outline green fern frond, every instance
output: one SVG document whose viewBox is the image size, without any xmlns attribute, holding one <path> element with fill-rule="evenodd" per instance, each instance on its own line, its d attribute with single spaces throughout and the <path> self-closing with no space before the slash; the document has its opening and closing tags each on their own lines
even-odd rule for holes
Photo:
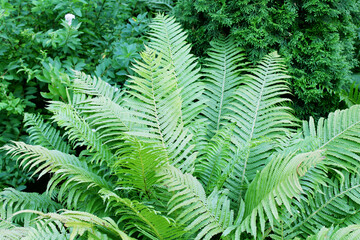
<svg viewBox="0 0 360 240">
<path fill-rule="evenodd" d="M 127 100 L 128 104 L 131 109 L 131 115 L 143 120 L 145 124 L 127 133 L 133 136 L 139 138 L 144 141 L 156 141 L 160 143 L 162 147 L 166 150 L 167 156 L 171 163 L 177 165 L 185 171 L 192 169 L 196 155 L 192 152 L 193 146 L 189 145 L 192 136 L 187 129 L 186 130 L 181 122 L 181 99 L 179 95 L 179 91 L 176 86 L 173 72 L 161 65 L 161 57 L 157 57 L 155 52 L 148 48 L 146 51 L 140 54 L 143 59 L 143 63 L 139 62 L 135 65 L 134 70 L 140 77 L 133 77 L 129 87 L 130 89 L 129 94 L 134 97 Z"/>
<path fill-rule="evenodd" d="M 30 142 L 35 145 L 41 145 L 51 150 L 58 150 L 65 153 L 69 153 L 71 148 L 64 140 L 60 135 L 60 132 L 49 124 L 45 122 L 40 115 L 37 115 L 26 113 L 24 115 L 24 126 L 28 128 L 25 130 L 29 133 L 30 137 Z"/>
<path fill-rule="evenodd" d="M 88 150 L 92 153 L 92 161 L 99 163 L 107 163 L 104 165 L 111 163 L 114 159 L 113 153 L 110 150 L 107 145 L 104 145 L 94 127 L 89 125 L 85 118 L 80 114 L 79 110 L 74 107 L 73 105 L 60 102 L 52 102 L 47 109 L 54 114 L 52 118 L 56 121 L 58 125 L 62 127 L 66 130 L 66 134 L 69 140 L 75 147 L 82 146 L 86 146 Z M 82 102 L 81 100 L 77 100 L 75 101 Z"/>
<path fill-rule="evenodd" d="M 13 142 L 13 145 L 6 145 L 2 148 L 7 151 L 12 157 L 18 157 L 19 165 L 25 168 L 36 168 L 34 174 L 40 173 L 40 177 L 44 174 L 50 172 L 54 174 L 48 184 L 48 190 L 51 194 L 57 186 L 60 185 L 60 189 L 58 193 L 58 198 L 60 201 L 65 200 L 69 208 L 76 207 L 79 201 L 87 201 L 86 207 L 104 207 L 100 204 L 93 206 L 95 202 L 101 200 L 98 196 L 97 191 L 102 188 L 107 189 L 114 189 L 114 188 L 109 180 L 99 174 L 90 167 L 84 161 L 80 161 L 77 157 L 54 150 L 49 150 L 40 146 L 34 146 L 19 142 Z"/>
<path fill-rule="evenodd" d="M 184 174 L 176 168 L 171 166 L 163 167 L 161 172 L 159 172 L 160 179 L 159 181 L 161 185 L 166 187 L 172 194 L 172 196 L 168 203 L 169 213 L 167 214 L 176 216 L 176 220 L 180 225 L 186 226 L 185 230 L 194 235 L 196 240 L 203 239 L 210 239 L 214 236 L 221 233 L 232 224 L 232 218 L 233 214 L 230 208 L 230 202 L 225 195 L 219 197 L 220 194 L 214 193 L 207 198 L 204 190 L 200 182 L 190 174 Z"/>
<path fill-rule="evenodd" d="M 360 104 L 360 84 L 356 84 L 356 82 L 353 82 L 349 90 L 343 90 L 340 92 L 340 96 L 341 100 L 345 101 L 346 105 L 349 107 Z"/>
<path fill-rule="evenodd" d="M 122 149 L 116 154 L 119 156 L 114 166 L 116 174 L 118 175 L 120 180 L 117 184 L 133 187 L 142 191 L 150 196 L 153 185 L 157 182 L 156 170 L 166 163 L 166 153 L 162 147 L 156 144 L 142 142 L 132 138 L 128 138 Z"/>
<path fill-rule="evenodd" d="M 240 85 L 242 82 L 240 74 L 245 65 L 244 60 L 245 59 L 241 49 L 237 48 L 233 38 L 227 38 L 225 39 L 221 39 L 215 40 L 210 43 L 212 47 L 208 52 L 209 57 L 206 59 L 206 63 L 202 70 L 204 77 L 205 89 L 204 96 L 207 100 L 206 103 L 207 107 L 202 112 L 211 123 L 208 128 L 210 138 L 223 125 L 229 122 L 224 118 L 230 110 L 227 108 L 232 102 L 235 91 Z"/>
<path fill-rule="evenodd" d="M 233 142 L 239 147 L 244 148 L 252 145 L 249 155 L 244 157 L 243 168 L 239 184 L 243 185 L 246 180 L 251 182 L 255 176 L 256 172 L 261 170 L 266 164 L 274 148 L 277 139 L 286 137 L 288 132 L 292 132 L 297 121 L 291 113 L 291 108 L 285 105 L 291 100 L 283 97 L 290 94 L 288 87 L 287 79 L 290 78 L 283 69 L 284 69 L 283 61 L 277 53 L 271 53 L 262 60 L 255 69 L 250 69 L 251 73 L 244 80 L 243 84 L 236 91 L 233 101 L 229 107 L 229 114 L 226 118 L 237 124 L 234 136 L 237 140 Z"/>
<path fill-rule="evenodd" d="M 57 213 L 43 213 L 39 211 L 28 210 L 24 210 L 17 213 L 18 214 L 29 213 L 33 213 L 39 215 L 39 220 L 46 219 L 50 219 L 53 221 L 63 223 L 66 228 L 70 229 L 70 234 L 69 239 L 74 239 L 78 236 L 83 236 L 86 232 L 89 239 L 95 239 L 99 240 L 106 239 L 102 233 L 112 238 L 107 239 L 113 239 L 134 240 L 118 228 L 117 224 L 110 218 L 100 218 L 94 215 L 87 212 L 64 210 L 59 214 Z M 100 235 L 103 238 L 99 238 Z"/>
<path fill-rule="evenodd" d="M 272 160 L 261 172 L 257 174 L 255 178 L 249 186 L 245 196 L 245 200 L 243 204 L 244 212 L 243 216 L 240 215 L 237 222 L 242 223 L 236 228 L 235 239 L 239 239 L 240 233 L 246 231 L 250 233 L 256 238 L 260 225 L 260 230 L 264 235 L 266 223 L 269 222 L 272 228 L 274 226 L 274 222 L 279 219 L 278 206 L 284 205 L 291 214 L 291 199 L 294 198 L 299 199 L 300 195 L 303 191 L 299 181 L 299 177 L 303 176 L 309 168 L 313 166 L 323 158 L 321 150 L 316 152 L 304 153 L 296 155 L 292 154 L 285 156 L 281 154 L 274 156 Z"/>
<path fill-rule="evenodd" d="M 343 172 L 343 179 L 337 179 L 335 178 L 328 182 L 328 186 L 322 186 L 312 197 L 310 194 L 306 194 L 297 205 L 296 209 L 300 214 L 291 217 L 295 220 L 284 230 L 284 234 L 290 237 L 296 237 L 298 234 L 303 237 L 305 236 L 314 234 L 316 229 L 323 227 L 321 226 L 330 227 L 333 225 L 343 227 L 353 224 L 359 224 L 360 214 L 359 210 L 360 206 L 360 176 Z"/>
<path fill-rule="evenodd" d="M 174 18 L 158 14 L 153 20 L 150 26 L 150 47 L 152 48 L 162 56 L 162 66 L 168 66 L 169 70 L 174 72 L 175 86 L 179 93 L 181 100 L 181 122 L 186 126 L 192 122 L 204 108 L 204 101 L 202 97 L 203 87 L 200 81 L 200 69 L 197 65 L 197 59 L 190 53 L 191 47 L 186 41 L 187 36 L 185 32 L 178 23 L 176 23 Z"/>
<path fill-rule="evenodd" d="M 159 239 L 164 240 L 179 239 L 184 233 L 183 229 L 179 226 L 172 220 L 162 215 L 158 212 L 151 208 L 137 201 L 133 201 L 129 199 L 121 198 L 112 192 L 105 190 L 101 190 L 100 193 L 108 204 L 110 206 L 114 209 L 116 215 L 121 216 L 120 220 L 124 225 L 125 229 L 130 232 L 137 232 L 151 239 Z"/>
<path fill-rule="evenodd" d="M 16 223 L 21 222 L 26 226 L 28 226 L 30 221 L 34 216 L 30 214 L 20 216 L 13 218 L 13 214 L 18 211 L 26 209 L 36 210 L 48 212 L 49 211 L 55 211 L 63 207 L 61 205 L 53 201 L 51 197 L 45 193 L 42 194 L 22 192 L 11 188 L 7 188 L 0 192 L 0 217 L 7 219 L 12 219 L 12 222 Z"/>
<path fill-rule="evenodd" d="M 69 235 L 64 228 L 61 223 L 53 221 L 51 222 L 40 220 L 38 220 L 28 227 L 19 227 L 11 223 L 0 219 L 0 239 L 5 240 L 39 240 L 37 239 L 46 240 L 68 240 L 70 236 Z M 30 215 L 34 213 L 24 213 Z"/>
<path fill-rule="evenodd" d="M 202 183 L 205 188 L 207 193 L 210 193 L 216 185 L 220 190 L 226 180 L 227 174 L 233 158 L 232 152 L 230 151 L 230 147 L 232 132 L 233 128 L 229 127 L 224 127 L 217 131 L 216 135 L 214 135 L 205 147 L 200 153 L 197 159 L 195 167 L 195 171 L 194 175 L 197 176 Z"/>
<path fill-rule="evenodd" d="M 23 238 L 27 235 L 30 230 L 30 228 L 26 227 L 20 227 L 7 221 L 0 218 L 0 239 L 5 240 L 18 240 Z"/>
<path fill-rule="evenodd" d="M 121 104 L 124 95 L 124 91 L 121 91 L 117 86 L 112 86 L 108 83 L 104 81 L 100 78 L 94 77 L 81 72 L 75 71 L 75 76 L 70 85 L 75 93 L 85 94 L 90 96 L 99 97 L 103 97 L 108 99 L 114 102 L 114 103 Z"/>
<path fill-rule="evenodd" d="M 326 149 L 327 160 L 326 165 L 336 168 L 344 168 L 356 172 L 360 165 L 360 106 L 356 105 L 346 110 L 338 110 L 332 113 L 330 113 L 327 119 L 320 118 L 316 127 L 313 119 L 311 117 L 309 122 L 303 122 L 303 133 L 305 137 L 310 136 L 319 139 L 317 147 L 319 149 Z"/>
<path fill-rule="evenodd" d="M 308 240 L 332 240 L 334 239 L 339 240 L 343 240 L 360 239 L 360 225 L 351 225 L 346 227 L 340 228 L 336 227 L 326 228 L 324 227 L 319 230 L 315 235 L 309 236 L 305 239 Z"/>
</svg>

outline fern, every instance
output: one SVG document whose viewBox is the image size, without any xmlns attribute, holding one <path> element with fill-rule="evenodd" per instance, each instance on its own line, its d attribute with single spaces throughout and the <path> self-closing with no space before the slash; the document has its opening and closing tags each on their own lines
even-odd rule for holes
<svg viewBox="0 0 360 240">
<path fill-rule="evenodd" d="M 296 120 L 291 113 L 291 109 L 284 104 L 291 100 L 280 96 L 289 95 L 286 79 L 290 77 L 284 73 L 281 57 L 274 53 L 267 56 L 258 64 L 257 68 L 251 70 L 251 75 L 247 75 L 244 85 L 238 88 L 234 97 L 234 100 L 229 108 L 232 111 L 227 118 L 236 123 L 238 127 L 235 130 L 237 138 L 238 144 L 246 146 L 254 141 L 263 141 L 263 143 L 257 144 L 253 147 L 244 161 L 240 185 L 246 180 L 250 182 L 254 178 L 257 171 L 262 169 L 266 163 L 274 144 L 271 139 L 286 137 L 286 133 L 292 131 L 292 127 L 296 126 Z"/>
<path fill-rule="evenodd" d="M 321 228 L 319 232 L 314 235 L 306 237 L 307 240 L 324 240 L 337 239 L 341 240 L 350 239 L 356 239 L 360 238 L 360 226 L 358 225 L 349 225 L 349 226 L 342 228 L 324 228 L 326 227 Z"/>
<path fill-rule="evenodd" d="M 360 84 L 356 84 L 354 81 L 353 83 L 348 91 L 344 90 L 343 89 L 340 93 L 340 98 L 345 102 L 348 107 L 350 107 L 354 105 L 360 104 L 360 93 L 359 88 L 360 90 Z"/>
<path fill-rule="evenodd" d="M 161 184 L 167 187 L 168 191 L 172 193 L 172 197 L 169 201 L 168 206 L 169 210 L 168 214 L 176 216 L 176 220 L 182 225 L 186 226 L 185 231 L 189 231 L 191 234 L 195 234 L 195 239 L 211 239 L 211 237 L 224 231 L 232 222 L 233 213 L 230 209 L 230 205 L 227 198 L 210 195 L 208 200 L 202 186 L 198 180 L 189 174 L 184 174 L 176 168 L 170 166 L 163 169 L 159 174 Z M 215 192 L 214 195 L 218 195 Z"/>
<path fill-rule="evenodd" d="M 37 145 L 42 145 L 42 146 L 52 150 L 58 150 L 65 153 L 69 153 L 71 148 L 60 136 L 61 133 L 49 124 L 44 122 L 40 115 L 36 115 L 25 113 L 24 117 L 25 127 L 29 127 L 26 129 L 30 136 L 30 143 Z"/>
<path fill-rule="evenodd" d="M 240 85 L 242 83 L 241 74 L 245 65 L 243 62 L 245 58 L 244 55 L 240 49 L 235 47 L 236 45 L 233 39 L 228 38 L 226 39 L 222 39 L 211 41 L 212 48 L 208 51 L 209 59 L 207 57 L 205 66 L 202 70 L 204 76 L 205 88 L 204 94 L 207 100 L 206 103 L 207 107 L 202 112 L 211 123 L 208 127 L 210 137 L 225 124 L 227 124 L 227 120 L 225 118 L 229 111 L 228 107 L 231 105 L 232 99 L 235 91 Z"/>
<path fill-rule="evenodd" d="M 174 164 L 185 170 L 192 169 L 194 160 L 196 156 L 192 151 L 193 147 L 189 143 L 192 137 L 184 126 L 181 120 L 181 99 L 176 84 L 173 73 L 166 66 L 162 66 L 161 57 L 157 57 L 153 50 L 148 49 L 141 54 L 145 63 L 139 63 L 133 70 L 141 77 L 132 77 L 132 81 L 128 88 L 132 89 L 128 92 L 134 97 L 127 99 L 128 103 L 132 110 L 131 114 L 136 117 L 145 121 L 144 127 L 133 130 L 128 133 L 132 136 L 139 137 L 141 136 L 143 140 L 152 139 L 158 142 L 166 150 L 167 158 Z"/>
<path fill-rule="evenodd" d="M 327 119 L 320 118 L 316 128 L 312 117 L 309 122 L 303 122 L 304 137 L 309 136 L 316 137 L 319 141 L 317 147 L 319 149 L 326 149 L 328 159 L 327 164 L 337 168 L 345 168 L 349 170 L 356 171 L 360 166 L 360 155 L 359 157 L 360 137 L 359 133 L 360 127 L 360 120 L 359 116 L 360 106 L 356 105 L 346 110 L 338 110 L 333 113 L 330 113 Z"/>
<path fill-rule="evenodd" d="M 150 34 L 150 47 L 159 53 L 163 57 L 163 61 L 162 65 L 166 66 L 169 65 L 169 70 L 174 72 L 175 86 L 181 98 L 180 114 L 182 123 L 186 126 L 192 122 L 204 108 L 202 95 L 203 91 L 203 87 L 200 83 L 200 69 L 197 65 L 196 58 L 190 53 L 191 47 L 186 41 L 187 36 L 184 31 L 182 31 L 181 27 L 173 18 L 159 14 L 154 18 L 152 23 L 150 26 L 151 29 Z"/>
<path fill-rule="evenodd" d="M 0 194 L 0 217 L 7 219 L 11 219 L 12 217 L 12 222 L 19 223 L 17 222 L 22 222 L 25 226 L 29 225 L 30 220 L 34 218 L 31 214 L 23 215 L 17 217 L 13 217 L 13 214 L 18 211 L 26 209 L 36 210 L 43 211 L 55 211 L 63 207 L 61 205 L 53 201 L 51 197 L 45 194 L 31 193 L 21 192 L 11 188 L 5 188 Z"/>
<path fill-rule="evenodd" d="M 134 240 L 118 228 L 117 224 L 110 218 L 106 218 L 102 219 L 92 214 L 86 212 L 72 211 L 66 210 L 60 213 L 51 213 L 45 214 L 39 211 L 24 210 L 17 213 L 19 214 L 28 213 L 32 213 L 36 214 L 40 216 L 40 220 L 48 218 L 56 222 L 61 222 L 67 227 L 72 229 L 70 235 L 70 239 L 75 239 L 75 237 L 84 235 L 85 232 L 88 232 L 88 237 L 92 239 L 106 239 L 105 236 L 109 236 L 112 238 L 127 240 Z M 101 234 L 104 231 L 105 235 Z M 63 227 L 61 225 L 60 229 Z"/>
<path fill-rule="evenodd" d="M 245 200 L 239 208 L 244 208 L 243 216 L 239 215 L 237 222 L 241 223 L 236 230 L 235 236 L 238 238 L 241 232 L 245 231 L 250 232 L 256 237 L 258 231 L 258 227 L 260 224 L 260 230 L 264 235 L 266 222 L 270 222 L 271 227 L 273 227 L 275 221 L 279 219 L 278 207 L 275 205 L 284 205 L 291 214 L 291 198 L 298 198 L 302 190 L 299 180 L 299 177 L 303 176 L 310 167 L 314 165 L 322 159 L 321 152 L 311 152 L 297 155 L 291 154 L 287 156 L 280 154 L 274 157 L 271 161 L 261 172 L 257 174 L 254 180 L 249 186 L 245 196 Z"/>
<path fill-rule="evenodd" d="M 35 239 L 50 240 L 54 239 L 59 240 L 68 240 L 70 236 L 69 235 L 61 224 L 62 223 L 54 221 L 50 222 L 41 220 L 38 220 L 29 227 L 19 227 L 9 222 L 5 221 L 0 221 L 0 235 L 1 239 L 10 240 L 19 240 L 17 239 L 26 240 L 33 240 Z M 33 213 L 28 212 L 27 215 L 31 214 Z"/>
<path fill-rule="evenodd" d="M 117 207 L 115 214 L 122 216 L 121 221 L 124 221 L 124 226 L 127 231 L 133 232 L 137 230 L 143 235 L 152 239 L 177 239 L 183 235 L 184 233 L 183 229 L 175 222 L 156 211 L 139 202 L 128 199 L 121 198 L 112 192 L 103 189 L 100 193 L 101 193 L 103 198 L 107 200 L 113 207 Z"/>
<path fill-rule="evenodd" d="M 151 191 L 153 186 L 157 181 L 156 172 L 153 170 L 159 168 L 166 163 L 166 154 L 164 150 L 159 146 L 152 144 L 141 142 L 135 139 L 130 139 L 130 137 L 127 141 L 127 147 L 124 146 L 120 152 L 118 153 L 119 157 L 114 167 L 116 169 L 116 173 L 121 180 L 119 182 L 120 185 L 135 187 L 134 188 L 141 190 L 149 196 L 151 195 Z"/>
<path fill-rule="evenodd" d="M 40 173 L 40 177 L 44 174 L 50 172 L 55 173 L 48 185 L 48 189 L 51 194 L 60 183 L 60 188 L 58 194 L 58 199 L 61 201 L 66 200 L 67 205 L 70 209 L 73 206 L 77 206 L 79 201 L 87 202 L 86 207 L 92 208 L 94 203 L 99 200 L 99 198 L 92 188 L 99 189 L 99 188 L 112 189 L 114 188 L 105 178 L 100 176 L 90 167 L 85 162 L 80 160 L 74 156 L 60 152 L 56 150 L 49 150 L 40 146 L 34 146 L 19 142 L 14 142 L 14 144 L 5 146 L 4 149 L 9 151 L 12 156 L 19 156 L 20 166 L 29 167 L 30 169 L 36 167 L 34 174 Z M 103 206 L 97 204 L 95 208 Z M 90 211 L 95 209 L 87 209 Z"/>
</svg>

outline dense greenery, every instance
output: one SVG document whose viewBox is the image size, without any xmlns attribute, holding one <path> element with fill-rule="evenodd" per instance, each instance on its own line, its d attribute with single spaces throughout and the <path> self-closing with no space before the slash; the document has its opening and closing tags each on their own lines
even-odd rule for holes
<svg viewBox="0 0 360 240">
<path fill-rule="evenodd" d="M 150 25 L 150 42 L 133 68 L 134 73 L 127 84 L 122 90 L 98 78 L 79 72 L 70 77 L 67 87 L 67 98 L 60 101 L 51 101 L 47 109 L 51 112 L 53 121 L 65 131 L 64 135 L 38 115 L 25 115 L 32 145 L 21 142 L 13 142 L 3 147 L 25 169 L 32 169 L 41 175 L 51 172 L 52 176 L 45 194 L 25 193 L 9 188 L 0 193 L 1 213 L 0 234 L 11 239 L 227 239 L 324 239 L 359 238 L 360 176 L 358 170 L 360 166 L 360 106 L 355 105 L 348 109 L 331 113 L 326 119 L 322 118 L 315 125 L 314 118 L 302 122 L 295 117 L 290 106 L 289 76 L 284 67 L 284 60 L 275 52 L 268 54 L 254 67 L 247 65 L 243 52 L 236 46 L 234 38 L 221 38 L 213 41 L 207 58 L 201 68 L 186 41 L 187 36 L 173 18 L 158 15 Z"/>
<path fill-rule="evenodd" d="M 68 81 L 74 70 L 87 72 L 99 77 L 107 82 L 120 85 L 126 80 L 126 75 L 131 73 L 130 64 L 140 57 L 138 52 L 143 49 L 143 45 L 146 40 L 143 34 L 147 31 L 149 21 L 145 5 L 141 2 L 130 0 L 124 1 L 108 0 L 100 1 L 92 0 L 88 1 L 76 0 L 38 0 L 34 1 L 14 0 L 0 0 L 0 93 L 0 146 L 11 140 L 17 140 L 26 141 L 25 129 L 22 123 L 24 112 L 42 112 L 45 105 L 45 99 L 57 100 L 67 98 L 64 83 Z M 8 186 L 23 188 L 29 176 L 20 174 L 17 167 L 11 160 L 0 154 L 0 188 Z M 64 17 L 68 12 L 76 15 L 71 25 L 67 24 Z"/>
<path fill-rule="evenodd" d="M 297 115 L 302 119 L 308 119 L 309 115 L 318 118 L 326 115 L 339 107 L 339 95 L 337 94 L 350 79 L 351 69 L 358 65 L 354 49 L 355 39 L 359 45 L 359 28 L 360 0 L 341 1 L 335 0 L 306 0 L 302 1 L 292 0 L 266 0 L 256 1 L 246 0 L 242 1 L 232 0 L 213 1 L 195 0 L 178 0 L 174 8 L 174 14 L 188 31 L 190 39 L 194 46 L 196 54 L 203 54 L 209 46 L 209 42 L 215 37 L 222 35 L 231 35 L 236 40 L 236 44 L 244 49 L 249 59 L 256 62 L 269 52 L 276 50 L 286 59 L 290 75 L 293 77 L 291 81 L 292 98 Z"/>
</svg>

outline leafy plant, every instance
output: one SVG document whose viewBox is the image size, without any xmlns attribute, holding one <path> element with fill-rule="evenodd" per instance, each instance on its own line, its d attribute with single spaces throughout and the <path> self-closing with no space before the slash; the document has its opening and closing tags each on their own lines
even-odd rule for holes
<svg viewBox="0 0 360 240">
<path fill-rule="evenodd" d="M 28 204 L 30 198 L 15 199 L 10 196 L 31 195 L 7 189 L 1 195 L 3 204 L 1 217 L 7 220 L 0 227 L 7 237 L 15 239 L 27 232 L 37 232 L 53 229 L 51 234 L 59 234 L 63 237 L 70 233 L 72 238 L 111 239 L 285 239 L 302 238 L 319 239 L 326 234 L 341 237 L 358 235 L 360 194 L 359 175 L 360 107 L 356 105 L 346 110 L 331 112 L 327 119 L 321 118 L 316 126 L 313 118 L 302 123 L 293 116 L 293 111 L 289 106 L 288 76 L 284 68 L 283 61 L 276 52 L 269 54 L 255 67 L 248 67 L 244 61 L 244 55 L 231 38 L 214 40 L 212 50 L 201 70 L 180 26 L 173 18 L 158 14 L 151 25 L 150 42 L 133 68 L 134 74 L 122 91 L 102 80 L 79 72 L 72 78 L 67 89 L 67 101 L 51 101 L 47 108 L 53 115 L 52 120 L 65 130 L 66 141 L 58 131 L 35 115 L 26 115 L 33 142 L 44 146 L 13 142 L 3 147 L 8 154 L 16 158 L 20 166 L 34 170 L 41 175 L 51 173 L 47 194 L 37 198 L 53 197 L 61 206 L 51 204 L 54 200 L 48 199 L 48 205 L 60 210 L 55 214 L 51 208 L 39 211 L 37 204 Z M 39 216 L 27 226 L 15 225 L 13 218 L 24 215 L 31 218 L 35 214 Z M 53 224 L 63 223 L 64 228 L 52 228 L 42 224 L 46 219 Z M 13 215 L 13 210 L 23 209 L 29 206 L 30 210 L 23 210 Z"/>
<path fill-rule="evenodd" d="M 67 98 L 65 86 L 73 74 L 73 70 L 85 72 L 100 77 L 107 82 L 114 84 L 123 85 L 128 74 L 132 74 L 130 66 L 135 60 L 140 58 L 138 52 L 142 50 L 145 39 L 144 34 L 148 29 L 149 15 L 146 9 L 146 5 L 133 0 L 121 1 L 109 0 L 101 1 L 93 0 L 89 1 L 69 0 L 36 0 L 32 1 L 14 0 L 0 0 L 0 37 L 1 41 L 0 58 L 0 133 L 0 147 L 11 140 L 28 141 L 24 126 L 21 124 L 23 112 L 36 113 L 42 112 L 45 105 L 45 99 L 58 100 Z M 12 187 L 23 188 L 29 183 L 29 176 L 21 172 L 11 160 L 0 153 L 0 188 Z M 64 16 L 69 13 L 74 14 L 75 18 L 70 25 L 64 20 Z"/>
</svg>

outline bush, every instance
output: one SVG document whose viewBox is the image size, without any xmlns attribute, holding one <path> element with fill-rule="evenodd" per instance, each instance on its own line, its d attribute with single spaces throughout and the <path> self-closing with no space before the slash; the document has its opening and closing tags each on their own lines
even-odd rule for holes
<svg viewBox="0 0 360 240">
<path fill-rule="evenodd" d="M 22 123 L 22 116 L 24 112 L 42 112 L 45 105 L 45 100 L 66 100 L 67 96 L 64 84 L 68 83 L 69 77 L 73 75 L 73 70 L 82 71 L 100 77 L 107 82 L 119 85 L 123 85 L 127 75 L 132 73 L 129 67 L 134 60 L 139 58 L 138 52 L 143 49 L 143 45 L 145 41 L 144 34 L 147 30 L 149 20 L 145 5 L 133 0 L 124 1 L 108 0 L 101 1 L 57 0 L 11 0 L 0 0 L 0 37 L 1 41 L 0 56 L 0 133 L 0 146 L 11 140 L 25 140 L 26 135 Z M 0 177 L 11 177 L 13 182 L 0 178 L 0 187 L 24 185 L 27 178 L 22 178 L 7 158 L 0 154 L 1 165 Z M 64 19 L 64 15 L 69 13 L 75 14 L 75 18 L 70 26 Z"/>
<path fill-rule="evenodd" d="M 221 1 L 187 0 L 178 0 L 173 13 L 188 31 L 190 41 L 195 47 L 194 53 L 204 55 L 211 39 L 220 35 L 230 35 L 236 39 L 237 45 L 243 48 L 251 61 L 256 62 L 268 52 L 276 50 L 284 57 L 289 68 L 289 72 L 292 77 L 291 86 L 297 116 L 304 120 L 311 116 L 317 118 L 324 116 L 339 107 L 339 98 L 338 94 L 345 83 L 350 79 L 351 69 L 355 67 L 357 63 L 354 53 L 354 42 L 357 38 L 357 29 L 359 25 L 360 1 L 354 0 L 341 2 L 337 1 L 312 0 L 300 1 L 281 1 L 277 0 L 245 1 L 227 0 Z"/>
<path fill-rule="evenodd" d="M 0 192 L 0 217 L 6 220 L 0 223 L 0 232 L 6 236 L 31 236 L 35 239 L 51 238 L 108 239 L 240 239 L 291 239 L 298 238 L 323 239 L 325 235 L 335 239 L 354 239 L 359 237 L 360 178 L 358 170 L 360 166 L 360 106 L 356 105 L 348 109 L 329 114 L 327 119 L 321 118 L 316 125 L 313 118 L 302 122 L 295 118 L 289 103 L 289 79 L 281 58 L 276 52 L 267 55 L 254 67 L 246 66 L 244 55 L 231 38 L 221 39 L 212 42 L 208 57 L 201 71 L 196 58 L 190 52 L 192 47 L 185 41 L 187 36 L 173 19 L 159 14 L 152 23 L 149 44 L 134 67 L 135 75 L 131 76 L 128 85 L 122 90 L 98 78 L 78 72 L 68 87 L 70 102 L 53 101 L 48 107 L 54 121 L 65 130 L 65 135 L 35 115 L 27 115 L 27 124 L 30 128 L 32 145 L 21 142 L 14 142 L 2 147 L 26 169 L 33 168 L 41 174 L 51 173 L 52 177 L 44 194 L 25 193 L 9 189 Z"/>
</svg>

